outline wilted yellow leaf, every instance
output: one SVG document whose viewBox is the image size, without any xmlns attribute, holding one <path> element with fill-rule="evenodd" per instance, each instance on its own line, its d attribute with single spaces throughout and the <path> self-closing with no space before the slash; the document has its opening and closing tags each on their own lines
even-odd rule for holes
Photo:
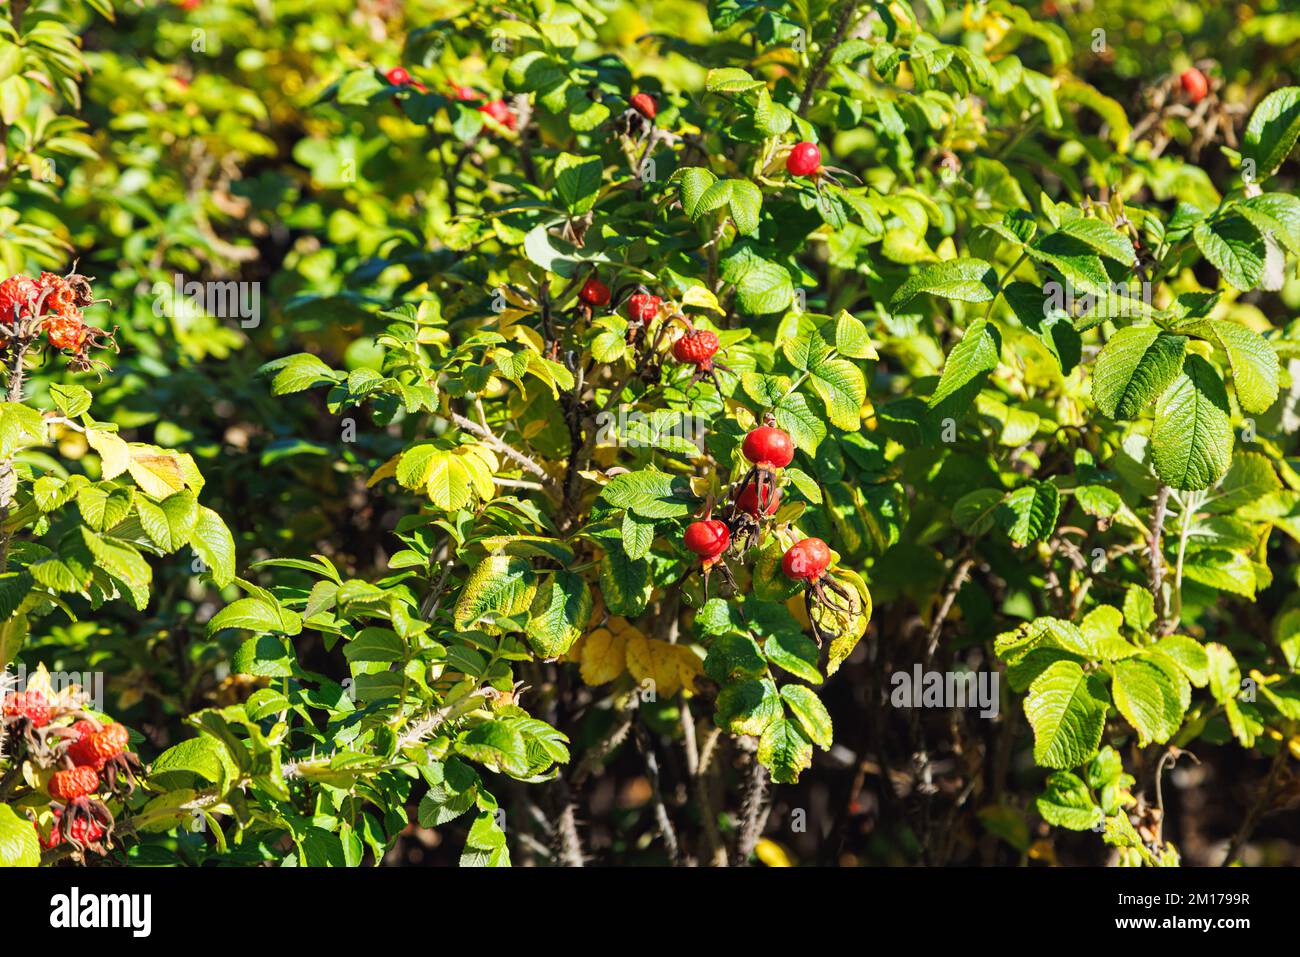
<svg viewBox="0 0 1300 957">
<path fill-rule="evenodd" d="M 593 686 L 604 684 L 615 679 L 624 672 L 626 665 L 626 637 L 616 635 L 606 628 L 600 628 L 587 635 L 583 640 L 581 656 L 581 675 L 584 682 Z"/>
<path fill-rule="evenodd" d="M 793 865 L 789 855 L 783 846 L 767 838 L 761 838 L 755 847 L 755 854 L 763 864 L 769 867 L 792 867 Z"/>
<path fill-rule="evenodd" d="M 712 310 L 720 313 L 725 313 L 713 292 L 703 285 L 695 285 L 686 290 L 681 299 L 682 305 Z"/>
<path fill-rule="evenodd" d="M 114 433 L 89 428 L 86 432 L 86 438 L 89 444 L 102 458 L 101 477 L 106 480 L 114 478 L 126 471 L 130 463 L 131 453 L 127 443 Z"/>
<path fill-rule="evenodd" d="M 653 682 L 655 693 L 660 696 L 671 697 L 684 688 L 688 691 L 693 691 L 695 677 L 702 673 L 702 663 L 697 655 L 687 647 L 645 637 L 638 634 L 627 639 L 626 648 L 627 671 L 639 682 L 649 680 Z"/>
<path fill-rule="evenodd" d="M 180 491 L 186 487 L 186 480 L 179 461 L 175 454 L 159 450 L 151 446 L 132 444 L 129 449 L 128 471 L 138 486 L 148 495 L 160 499 Z"/>
<path fill-rule="evenodd" d="M 385 478 L 390 478 L 395 477 L 398 463 L 402 457 L 402 453 L 398 453 L 392 457 L 386 462 L 376 469 L 367 481 L 367 488 L 372 487 Z"/>
</svg>

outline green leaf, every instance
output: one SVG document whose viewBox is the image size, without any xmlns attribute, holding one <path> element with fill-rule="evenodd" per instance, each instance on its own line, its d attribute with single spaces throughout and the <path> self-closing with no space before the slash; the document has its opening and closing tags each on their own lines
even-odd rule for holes
<svg viewBox="0 0 1300 957">
<path fill-rule="evenodd" d="M 759 742 L 757 754 L 759 762 L 769 769 L 773 783 L 780 784 L 796 783 L 803 770 L 811 767 L 813 747 L 800 725 L 783 718 L 772 722 L 763 732 Z"/>
<path fill-rule="evenodd" d="M 1110 281 L 1104 266 L 1090 243 L 1060 230 L 1035 240 L 1027 249 L 1029 256 L 1037 262 L 1045 264 L 1055 269 L 1073 289 L 1104 297 L 1110 289 Z"/>
<path fill-rule="evenodd" d="M 583 632 L 592 614 L 593 599 L 590 588 L 583 577 L 566 570 L 560 570 L 545 579 L 532 602 L 526 634 L 530 646 L 539 658 L 552 659 L 564 654 Z"/>
<path fill-rule="evenodd" d="M 134 498 L 132 490 L 126 487 L 113 487 L 105 483 L 83 487 L 77 497 L 77 505 L 83 519 L 97 532 L 116 526 L 130 513 Z"/>
<path fill-rule="evenodd" d="M 137 610 L 143 611 L 148 604 L 152 572 L 148 563 L 134 546 L 120 540 L 103 538 L 84 526 L 81 530 L 83 539 L 98 565 L 115 579 L 126 585 Z"/>
<path fill-rule="evenodd" d="M 50 385 L 49 389 L 50 395 L 60 413 L 67 418 L 73 419 L 83 414 L 91 407 L 91 395 L 89 391 L 81 386 L 73 384 L 63 385 L 55 383 Z"/>
<path fill-rule="evenodd" d="M 927 266 L 911 277 L 895 292 L 890 302 L 891 309 L 896 311 L 923 292 L 953 300 L 971 303 L 987 302 L 993 298 L 997 285 L 997 275 L 992 266 L 984 260 L 970 258 L 950 260 Z"/>
<path fill-rule="evenodd" d="M 1145 747 L 1149 742 L 1165 743 L 1176 733 L 1182 722 L 1183 709 L 1177 687 L 1162 670 L 1150 661 L 1142 658 L 1127 658 L 1114 663 L 1113 697 L 1116 707 L 1138 732 L 1140 746 Z"/>
<path fill-rule="evenodd" d="M 1228 283 L 1240 290 L 1251 290 L 1258 285 L 1264 274 L 1266 248 L 1264 237 L 1250 221 L 1240 215 L 1230 215 L 1213 222 L 1203 222 L 1194 229 L 1193 236 L 1197 246 L 1209 262 L 1217 268 Z"/>
<path fill-rule="evenodd" d="M 1025 712 L 1035 735 L 1034 759 L 1041 766 L 1062 770 L 1074 769 L 1089 760 L 1097 753 L 1109 701 L 1104 686 L 1096 676 L 1085 674 L 1080 666 L 1072 661 L 1058 661 L 1046 668 L 1034 681 L 1025 700 Z"/>
<path fill-rule="evenodd" d="M 392 629 L 377 627 L 368 627 L 363 629 L 342 647 L 344 656 L 349 662 L 394 662 L 406 660 L 408 653 L 407 645 Z"/>
<path fill-rule="evenodd" d="M 1244 140 L 1244 155 L 1256 163 L 1255 181 L 1262 181 L 1272 175 L 1285 160 L 1300 136 L 1300 87 L 1292 86 L 1273 91 L 1256 106 L 1247 125 Z"/>
<path fill-rule="evenodd" d="M 235 548 L 233 537 L 221 517 L 211 509 L 199 505 L 189 542 L 190 546 L 203 562 L 217 587 L 224 587 L 233 581 L 235 573 Z"/>
<path fill-rule="evenodd" d="M 463 631 L 478 626 L 491 633 L 500 632 L 492 619 L 510 617 L 520 614 L 530 607 L 537 589 L 537 578 L 529 562 L 521 557 L 502 555 L 491 555 L 478 564 L 466 582 L 456 605 L 454 619 L 457 630 Z"/>
<path fill-rule="evenodd" d="M 265 634 L 244 641 L 236 651 L 231 663 L 232 670 L 237 674 L 253 675 L 263 677 L 291 677 L 294 673 L 296 659 L 292 648 L 285 639 L 277 635 Z"/>
<path fill-rule="evenodd" d="M 794 288 L 788 270 L 776 263 L 768 260 L 756 253 L 747 240 L 733 246 L 721 263 L 720 275 L 723 280 L 734 285 L 736 290 L 736 302 L 742 312 L 749 315 L 762 315 L 785 310 L 793 300 Z"/>
<path fill-rule="evenodd" d="M 733 734 L 759 735 L 782 714 L 781 700 L 774 683 L 769 679 L 745 679 L 723 687 L 717 698 L 715 720 L 718 725 Z"/>
<path fill-rule="evenodd" d="M 982 381 L 982 377 L 997 367 L 1001 350 L 1001 336 L 993 325 L 984 320 L 977 320 L 966 331 L 962 339 L 953 347 L 946 360 L 938 386 L 928 402 L 930 408 L 935 410 L 941 403 L 960 392 L 965 397 L 966 390 Z"/>
<path fill-rule="evenodd" d="M 30 820 L 14 811 L 11 807 L 5 804 L 0 804 L 0 868 L 9 867 L 37 867 L 40 863 L 40 843 L 36 830 Z"/>
<path fill-rule="evenodd" d="M 1081 218 L 1062 224 L 1058 232 L 1083 242 L 1097 252 L 1126 266 L 1132 266 L 1136 260 L 1136 253 L 1128 236 L 1101 220 L 1092 218 Z"/>
<path fill-rule="evenodd" d="M 1122 328 L 1107 342 L 1098 355 L 1093 372 L 1092 393 L 1098 409 L 1111 419 L 1131 419 L 1136 417 L 1147 404 L 1161 394 L 1181 371 L 1187 340 L 1184 336 L 1167 334 L 1155 325 L 1141 325 Z"/>
<path fill-rule="evenodd" d="M 193 532 L 198 515 L 198 507 L 195 495 L 187 489 L 170 495 L 160 503 L 156 503 L 141 495 L 136 502 L 140 522 L 149 538 L 165 552 L 175 552 L 188 543 Z"/>
<path fill-rule="evenodd" d="M 645 559 L 631 559 L 623 550 L 611 542 L 599 565 L 599 581 L 601 593 L 607 607 L 612 614 L 633 617 L 640 615 L 647 605 L 652 589 L 649 562 Z"/>
<path fill-rule="evenodd" d="M 1152 647 L 1173 661 L 1187 677 L 1191 683 L 1197 687 L 1205 687 L 1209 680 L 1209 657 L 1204 647 L 1193 638 L 1182 635 L 1171 635 L 1162 638 Z"/>
<path fill-rule="evenodd" d="M 1216 370 L 1200 355 L 1190 354 L 1185 357 L 1182 372 L 1159 400 L 1151 436 L 1152 461 L 1156 472 L 1164 482 L 1179 490 L 1205 489 L 1215 483 L 1227 470 L 1230 463 L 1233 441 L 1226 390 Z"/>
<path fill-rule="evenodd" d="M 744 92 L 764 86 L 763 82 L 756 79 L 743 69 L 735 68 L 719 68 L 710 70 L 706 76 L 705 87 L 708 92 L 717 93 L 733 93 Z"/>
<path fill-rule="evenodd" d="M 814 691 L 802 685 L 788 684 L 780 687 L 780 694 L 806 736 L 814 743 L 824 750 L 829 750 L 833 740 L 833 728 L 831 718 L 825 707 Z"/>
<path fill-rule="evenodd" d="M 600 498 L 614 507 L 627 509 L 642 518 L 651 519 L 678 518 L 691 514 L 700 503 L 691 491 L 689 481 L 683 476 L 676 476 L 654 470 L 646 469 L 617 475 L 601 490 Z"/>
<path fill-rule="evenodd" d="M 1102 809 L 1096 805 L 1085 783 L 1076 775 L 1067 771 L 1057 771 L 1048 776 L 1043 791 L 1036 800 L 1036 806 L 1040 814 L 1049 824 L 1077 831 L 1091 830 L 1105 818 Z"/>
<path fill-rule="evenodd" d="M 599 156 L 579 156 L 568 153 L 560 153 L 554 164 L 555 191 L 570 215 L 580 215 L 592 209 L 596 202 L 603 182 L 603 163 Z"/>
<path fill-rule="evenodd" d="M 276 372 L 271 385 L 272 394 L 278 396 L 299 392 L 319 385 L 334 384 L 344 378 L 343 374 L 333 370 L 317 357 L 305 352 L 279 360 L 275 360 L 262 366 L 258 371 L 263 373 Z"/>
<path fill-rule="evenodd" d="M 765 640 L 762 651 L 769 661 L 793 675 L 812 684 L 820 684 L 823 680 L 817 666 L 820 656 L 820 650 L 812 640 L 800 632 L 777 631 Z"/>
<path fill-rule="evenodd" d="M 1279 362 L 1276 351 L 1263 336 L 1236 322 L 1217 319 L 1198 319 L 1179 325 L 1178 329 L 1214 342 L 1223 348 L 1228 358 L 1238 399 L 1244 411 L 1253 414 L 1262 414 L 1276 401 L 1279 391 Z"/>
<path fill-rule="evenodd" d="M 999 517 L 1014 545 L 1023 546 L 1032 541 L 1046 539 L 1055 528 L 1059 510 L 1059 493 L 1053 484 L 1046 482 L 1032 482 L 1006 496 Z"/>
<path fill-rule="evenodd" d="M 1212 642 L 1205 646 L 1208 665 L 1208 684 L 1212 695 L 1217 703 L 1224 704 L 1235 699 L 1241 689 L 1241 672 L 1234 656 L 1225 646 Z"/>
<path fill-rule="evenodd" d="M 965 534 L 977 537 L 986 533 L 994 526 L 998 511 L 1007 495 L 1002 490 L 985 488 L 972 491 L 961 497 L 954 505 L 952 511 L 952 520 L 954 525 Z"/>
<path fill-rule="evenodd" d="M 718 179 L 711 171 L 701 167 L 688 167 L 674 172 L 669 182 L 680 182 L 680 197 L 683 209 L 688 217 L 695 221 L 698 208 L 702 198 Z"/>
<path fill-rule="evenodd" d="M 211 635 L 224 628 L 237 628 L 257 632 L 274 632 L 292 636 L 301 632 L 301 618 L 293 611 L 271 603 L 259 596 L 236 600 L 222 609 L 208 622 L 207 633 Z"/>
</svg>

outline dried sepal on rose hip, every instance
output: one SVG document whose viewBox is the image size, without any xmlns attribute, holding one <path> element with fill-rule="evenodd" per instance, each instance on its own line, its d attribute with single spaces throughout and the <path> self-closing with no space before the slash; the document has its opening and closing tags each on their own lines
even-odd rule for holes
<svg viewBox="0 0 1300 957">
<path fill-rule="evenodd" d="M 860 600 L 855 591 L 845 586 L 827 574 L 832 558 L 830 548 L 821 538 L 809 537 L 796 542 L 787 549 L 782 560 L 782 569 L 785 575 L 792 580 L 803 583 L 806 609 L 816 642 L 820 647 L 826 639 L 835 639 L 839 632 L 825 632 L 819 621 L 823 613 L 856 616 L 861 612 Z"/>
<path fill-rule="evenodd" d="M 66 841 L 79 850 L 93 850 L 101 854 L 106 852 L 107 848 L 103 842 L 108 830 L 93 816 L 78 816 L 72 819 L 65 829 L 62 823 L 63 808 L 54 804 L 51 808 L 55 823 L 48 836 L 40 835 L 38 827 L 38 836 L 42 847 L 50 851 Z"/>
</svg>

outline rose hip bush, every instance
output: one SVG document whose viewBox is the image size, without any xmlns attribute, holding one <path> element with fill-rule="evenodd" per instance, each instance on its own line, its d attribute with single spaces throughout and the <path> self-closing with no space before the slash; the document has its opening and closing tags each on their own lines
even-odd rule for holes
<svg viewBox="0 0 1300 957">
<path fill-rule="evenodd" d="M 290 5 L 273 23 L 252 5 L 124 12 L 123 32 L 176 57 L 186 18 L 204 41 L 185 63 L 138 66 L 108 45 L 93 54 L 138 111 L 118 123 L 78 95 L 84 66 L 75 33 L 115 14 L 105 3 L 14 9 L 0 51 L 9 179 L 51 151 L 79 165 L 63 181 L 76 230 L 56 219 L 58 189 L 23 178 L 0 291 L 8 394 L 0 415 L 0 659 L 50 667 L 95 660 L 74 623 L 100 622 L 104 669 L 129 674 L 164 705 L 141 718 L 91 709 L 85 688 L 55 689 L 43 669 L 6 695 L 0 847 L 9 862 L 155 861 L 355 865 L 403 855 L 415 830 L 453 839 L 461 863 L 788 863 L 796 840 L 782 817 L 804 810 L 821 860 L 1014 863 L 1023 859 L 1173 866 L 1185 858 L 1165 803 L 1175 765 L 1248 769 L 1215 859 L 1235 859 L 1284 796 L 1300 751 L 1300 619 L 1294 599 L 1300 482 L 1296 469 L 1300 203 L 1294 192 L 1300 97 L 1279 30 L 1243 28 L 1241 61 L 1188 54 L 1125 81 L 1146 54 L 1099 10 L 1065 14 L 996 1 L 963 8 L 835 2 L 661 6 L 640 23 L 631 7 L 581 3 L 413 4 L 343 25 L 343 4 Z M 265 284 L 270 321 L 245 333 L 213 315 L 169 323 L 148 292 L 177 269 Z M 994 711 L 899 706 L 893 688 L 913 671 L 996 673 Z M 120 200 L 111 187 L 142 150 L 163 157 L 155 190 Z M 213 445 L 215 405 L 233 395 L 250 410 Z M 604 778 L 635 783 L 635 815 L 598 794 Z M 163 355 L 208 402 L 173 402 Z M 183 683 L 148 660 L 145 620 Z M 199 465 L 223 475 L 212 498 Z M 236 30 L 256 45 L 229 52 Z M 114 418 L 90 417 L 102 395 Z"/>
</svg>

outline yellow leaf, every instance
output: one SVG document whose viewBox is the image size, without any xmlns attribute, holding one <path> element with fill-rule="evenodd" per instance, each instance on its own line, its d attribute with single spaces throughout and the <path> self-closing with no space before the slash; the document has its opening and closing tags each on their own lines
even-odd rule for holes
<svg viewBox="0 0 1300 957">
<path fill-rule="evenodd" d="M 789 867 L 793 866 L 789 855 L 783 846 L 767 838 L 761 838 L 755 847 L 755 854 L 763 864 L 769 867 Z"/>
<path fill-rule="evenodd" d="M 171 453 L 163 452 L 151 446 L 132 444 L 129 448 L 130 460 L 128 468 L 130 474 L 140 488 L 149 496 L 160 499 L 180 491 L 186 487 L 185 477 L 176 455 Z"/>
<path fill-rule="evenodd" d="M 689 648 L 654 639 L 646 638 L 638 633 L 626 639 L 626 654 L 627 670 L 639 683 L 648 680 L 653 682 L 656 696 L 671 697 L 684 687 L 693 691 L 694 678 L 702 671 L 700 660 Z"/>
<path fill-rule="evenodd" d="M 683 295 L 681 301 L 683 306 L 694 306 L 698 308 L 712 310 L 721 314 L 725 314 L 716 297 L 708 288 L 702 285 L 689 287 Z"/>
<path fill-rule="evenodd" d="M 114 478 L 126 471 L 130 463 L 131 455 L 128 444 L 114 433 L 93 429 L 87 429 L 86 436 L 88 443 L 102 458 L 101 477 L 106 480 Z"/>
<path fill-rule="evenodd" d="M 583 681 L 589 685 L 596 686 L 613 680 L 624 672 L 626 664 L 626 638 L 613 634 L 609 629 L 602 628 L 594 631 L 584 638 L 581 656 L 581 674 Z"/>
<path fill-rule="evenodd" d="M 402 453 L 398 453 L 376 469 L 367 482 L 367 487 L 370 488 L 385 478 L 390 478 L 395 477 L 397 466 L 402 456 Z"/>
</svg>

